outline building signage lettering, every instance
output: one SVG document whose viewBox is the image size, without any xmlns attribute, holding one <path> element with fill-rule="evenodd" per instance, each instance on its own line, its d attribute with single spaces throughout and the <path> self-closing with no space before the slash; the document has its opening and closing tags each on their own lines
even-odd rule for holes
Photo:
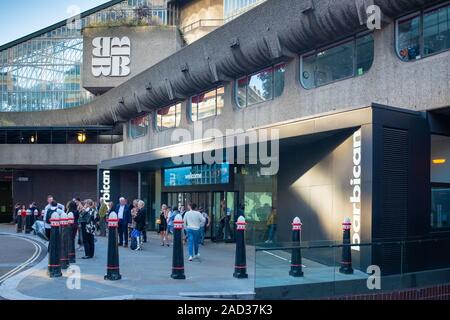
<svg viewBox="0 0 450 320">
<path fill-rule="evenodd" d="M 359 130 L 354 133 L 353 138 L 353 154 L 352 159 L 353 161 L 352 178 L 350 181 L 350 185 L 352 186 L 352 195 L 350 198 L 350 202 L 352 205 L 353 218 L 352 221 L 352 244 L 360 244 L 361 220 L 361 130 Z M 360 246 L 351 246 L 352 250 L 360 251 Z"/>
<path fill-rule="evenodd" d="M 101 196 L 105 202 L 110 202 L 111 200 L 111 172 L 108 170 L 104 170 L 102 174 L 102 189 L 100 190 Z"/>
<path fill-rule="evenodd" d="M 129 75 L 131 71 L 129 66 L 131 61 L 130 59 L 131 53 L 131 43 L 128 37 L 118 38 L 120 37 L 95 37 L 92 42 L 93 47 L 92 56 L 92 74 L 96 77 L 104 76 L 107 77 L 125 77 Z"/>
</svg>

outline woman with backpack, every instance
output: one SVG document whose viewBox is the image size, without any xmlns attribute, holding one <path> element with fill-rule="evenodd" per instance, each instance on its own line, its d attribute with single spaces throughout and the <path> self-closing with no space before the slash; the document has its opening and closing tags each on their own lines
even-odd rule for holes
<svg viewBox="0 0 450 320">
<path fill-rule="evenodd" d="M 84 201 L 83 209 L 80 213 L 79 219 L 78 221 L 80 225 L 85 253 L 85 256 L 81 259 L 89 259 L 93 258 L 95 250 L 95 237 L 94 239 L 95 231 L 95 225 L 94 220 L 96 215 L 94 202 L 89 199 Z"/>
</svg>

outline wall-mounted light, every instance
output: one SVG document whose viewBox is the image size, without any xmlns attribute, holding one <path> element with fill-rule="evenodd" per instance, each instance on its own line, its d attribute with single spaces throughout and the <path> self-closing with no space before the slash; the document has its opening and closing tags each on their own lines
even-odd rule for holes
<svg viewBox="0 0 450 320">
<path fill-rule="evenodd" d="M 442 158 L 438 158 L 440 159 L 433 159 L 432 162 L 434 164 L 442 164 L 446 163 L 446 159 Z"/>
<path fill-rule="evenodd" d="M 80 143 L 85 143 L 87 139 L 87 135 L 84 133 L 78 133 L 77 136 L 77 141 Z"/>
<path fill-rule="evenodd" d="M 37 139 L 33 134 L 30 138 L 30 143 L 34 143 L 38 140 Z"/>
</svg>

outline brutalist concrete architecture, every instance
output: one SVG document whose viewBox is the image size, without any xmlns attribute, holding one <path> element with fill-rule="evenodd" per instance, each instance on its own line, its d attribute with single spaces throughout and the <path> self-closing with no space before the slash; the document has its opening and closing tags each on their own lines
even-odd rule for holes
<svg viewBox="0 0 450 320">
<path fill-rule="evenodd" d="M 20 64 L 12 48 L 46 37 L 49 29 L 0 48 L 0 143 L 3 192 L 9 200 L 2 215 L 7 214 L 13 201 L 42 200 L 44 193 L 61 193 L 59 197 L 90 191 L 81 196 L 97 197 L 101 195 L 115 201 L 121 196 L 144 199 L 149 208 L 148 223 L 153 228 L 162 202 L 175 206 L 195 200 L 210 213 L 213 223 L 208 236 L 216 240 L 223 238 L 220 229 L 221 218 L 227 214 L 233 219 L 244 213 L 249 223 L 247 237 L 252 244 L 271 240 L 266 232 L 273 206 L 277 211 L 277 228 L 273 241 L 290 241 L 290 221 L 299 215 L 303 223 L 302 240 L 336 240 L 341 238 L 341 223 L 346 216 L 351 218 L 354 267 L 363 270 L 376 261 L 385 273 L 397 273 L 399 258 L 410 271 L 445 265 L 449 262 L 427 249 L 398 251 L 398 247 L 384 248 L 357 245 L 390 239 L 412 239 L 449 236 L 450 227 L 450 108 L 450 2 L 439 0 L 313 0 L 221 1 L 194 0 L 190 1 L 147 1 L 147 7 L 133 6 L 132 1 L 115 1 L 82 15 L 85 34 L 76 35 L 85 59 L 72 71 L 62 71 L 62 82 L 75 84 L 75 97 L 53 94 L 54 100 L 40 96 L 40 104 L 20 95 L 21 77 L 11 65 Z M 274 175 L 262 175 L 261 170 L 269 163 L 236 163 L 236 151 L 243 146 L 251 149 L 252 143 L 238 136 L 260 135 L 275 132 L 280 143 L 270 149 L 279 153 L 273 160 L 278 169 Z M 89 24 L 88 17 L 118 5 L 128 6 L 136 20 L 106 26 Z M 222 150 L 224 163 L 199 164 L 194 159 L 212 150 Z M 149 43 L 136 50 L 149 52 L 133 56 L 135 33 L 142 32 L 137 39 L 147 39 Z M 57 184 L 77 170 L 90 173 L 85 179 L 78 175 L 68 184 Z M 55 188 L 38 180 L 50 171 L 55 175 Z M 227 137 L 236 142 L 233 149 L 219 147 L 218 141 Z M 173 159 L 182 156 L 190 157 L 191 163 L 175 164 Z M 180 129 L 190 137 L 180 140 Z M 117 21 L 110 12 L 105 21 Z M 89 37 L 89 45 L 83 44 L 82 37 Z M 90 84 L 82 85 L 86 76 Z"/>
</svg>

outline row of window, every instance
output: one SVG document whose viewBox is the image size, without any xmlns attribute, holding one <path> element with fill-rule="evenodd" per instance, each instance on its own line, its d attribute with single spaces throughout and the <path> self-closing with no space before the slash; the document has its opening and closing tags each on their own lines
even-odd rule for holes
<svg viewBox="0 0 450 320">
<path fill-rule="evenodd" d="M 323 50 L 315 55 L 315 61 L 310 58 L 311 54 L 302 57 L 301 62 L 302 74 L 301 81 L 303 85 L 307 89 L 352 76 L 364 74 L 370 67 L 373 61 L 373 35 L 368 35 L 361 38 L 353 39 L 330 49 Z M 271 100 L 282 95 L 285 84 L 286 64 L 279 64 L 237 79 L 235 91 L 235 100 L 238 106 L 242 108 Z M 190 119 L 194 122 L 221 114 L 224 107 L 225 88 L 221 86 L 192 97 L 190 101 Z M 156 111 L 155 121 L 156 127 L 159 131 L 178 127 L 181 121 L 181 103 L 165 107 Z M 130 121 L 129 130 L 129 136 L 134 139 L 146 135 L 149 127 L 149 117 L 145 114 Z M 352 71 L 342 71 L 347 67 L 336 68 L 336 63 L 332 63 L 333 59 L 348 60 L 348 68 Z M 311 72 L 316 81 L 310 82 L 306 72 Z M 348 54 L 347 49 L 351 48 L 352 54 Z"/>
<path fill-rule="evenodd" d="M 359 35 L 324 49 L 308 52 L 300 57 L 300 82 L 305 89 L 311 89 L 349 78 L 363 75 L 369 71 L 374 61 L 374 38 L 372 33 Z M 405 61 L 414 60 L 450 49 L 450 1 L 446 5 L 427 10 L 397 21 L 396 35 L 397 51 L 400 58 Z M 279 64 L 237 79 L 235 83 L 234 97 L 237 105 L 242 108 L 268 101 L 280 96 L 284 92 L 286 64 Z M 221 114 L 224 106 L 224 87 L 222 86 L 195 96 L 190 99 L 190 117 L 192 121 L 196 121 L 216 116 Z M 181 120 L 181 103 L 157 110 L 155 119 L 157 130 L 163 130 L 178 127 Z M 146 135 L 149 123 L 147 116 L 143 116 L 130 121 L 130 137 L 135 138 Z"/>
<path fill-rule="evenodd" d="M 450 1 L 444 5 L 413 14 L 397 21 L 396 32 L 396 50 L 399 57 L 404 61 L 411 61 L 419 59 L 450 49 Z"/>
</svg>

